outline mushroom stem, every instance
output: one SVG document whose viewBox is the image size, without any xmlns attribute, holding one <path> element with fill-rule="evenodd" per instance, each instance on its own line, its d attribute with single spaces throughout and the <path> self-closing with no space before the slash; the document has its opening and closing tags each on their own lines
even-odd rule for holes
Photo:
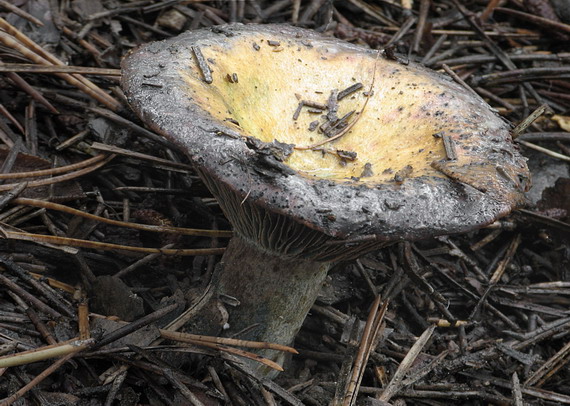
<svg viewBox="0 0 570 406">
<path fill-rule="evenodd" d="M 313 261 L 292 257 L 285 257 L 274 254 L 239 236 L 234 236 L 229 243 L 217 272 L 217 297 L 223 301 L 237 299 L 239 305 L 233 307 L 229 305 L 225 306 L 229 314 L 229 327 L 224 334 L 230 336 L 242 332 L 236 338 L 290 345 L 293 341 L 311 307 L 317 298 L 318 293 L 330 267 L 330 263 Z M 284 353 L 271 350 L 261 350 L 259 354 L 282 365 L 284 360 Z M 251 365 L 258 376 L 270 377 L 270 370 L 262 365 Z"/>
</svg>

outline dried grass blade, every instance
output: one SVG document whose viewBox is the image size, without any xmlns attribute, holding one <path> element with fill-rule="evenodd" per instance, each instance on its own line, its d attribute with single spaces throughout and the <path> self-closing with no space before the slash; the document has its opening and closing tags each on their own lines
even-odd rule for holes
<svg viewBox="0 0 570 406">
<path fill-rule="evenodd" d="M 176 227 L 160 226 L 135 223 L 115 220 L 99 216 L 63 205 L 42 200 L 23 198 L 17 198 L 11 201 L 13 204 L 17 204 L 44 208 L 59 211 L 104 223 L 117 226 L 145 231 L 199 236 L 228 238 L 232 236 L 232 232 L 223 230 L 214 230 L 196 229 Z"/>
<path fill-rule="evenodd" d="M 38 234 L 9 231 L 0 227 L 2 233 L 2 237 L 9 239 L 27 241 L 39 243 L 43 242 L 58 245 L 62 245 L 83 248 L 87 248 L 101 250 L 110 250 L 127 251 L 145 253 L 158 253 L 164 255 L 188 256 L 207 255 L 222 255 L 226 248 L 178 249 L 170 249 L 150 248 L 138 247 L 107 243 L 78 239 L 72 238 Z"/>
<path fill-rule="evenodd" d="M 3 368 L 17 366 L 45 360 L 51 358 L 72 354 L 73 354 L 86 348 L 94 341 L 92 339 L 88 340 L 81 340 L 74 339 L 58 343 L 54 345 L 50 345 L 27 351 L 0 357 L 0 368 Z"/>
<path fill-rule="evenodd" d="M 40 180 L 28 182 L 27 188 L 30 188 L 48 185 L 70 180 L 84 175 L 94 171 L 105 165 L 113 159 L 116 155 L 110 155 L 92 165 L 85 168 L 62 175 Z M 8 191 L 17 185 L 13 183 L 11 184 L 0 185 L 0 192 Z"/>
</svg>

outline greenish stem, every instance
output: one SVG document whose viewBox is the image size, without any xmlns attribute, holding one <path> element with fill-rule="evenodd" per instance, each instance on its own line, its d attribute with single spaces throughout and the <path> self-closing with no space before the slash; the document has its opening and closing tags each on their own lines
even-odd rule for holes
<svg viewBox="0 0 570 406">
<path fill-rule="evenodd" d="M 227 328 L 224 335 L 241 339 L 276 343 L 286 345 L 291 345 L 316 298 L 330 267 L 330 263 L 317 262 L 291 257 L 284 257 L 268 252 L 239 236 L 234 236 L 230 242 L 223 256 L 221 264 L 214 279 L 217 286 L 217 297 L 224 303 L 229 315 Z M 258 354 L 282 364 L 284 359 L 284 354 L 273 350 L 259 350 Z M 251 365 L 258 376 L 270 377 L 274 373 L 257 363 Z M 234 301 L 239 304 L 234 306 L 228 305 Z"/>
</svg>

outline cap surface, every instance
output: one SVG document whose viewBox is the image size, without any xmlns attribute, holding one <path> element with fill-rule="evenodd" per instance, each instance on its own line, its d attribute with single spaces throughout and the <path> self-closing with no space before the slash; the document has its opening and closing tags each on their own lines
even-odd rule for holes
<svg viewBox="0 0 570 406">
<path fill-rule="evenodd" d="M 236 24 L 189 32 L 165 41 L 147 44 L 134 50 L 124 58 L 122 84 L 131 105 L 147 125 L 180 145 L 189 156 L 208 185 L 219 198 L 223 209 L 240 232 L 247 228 L 253 216 L 271 217 L 273 224 L 290 218 L 296 225 L 323 233 L 326 239 L 393 241 L 468 231 L 491 222 L 524 202 L 523 192 L 528 186 L 529 173 L 524 159 L 512 143 L 508 126 L 484 101 L 445 77 L 413 63 L 405 64 L 364 48 L 306 30 L 284 25 L 244 25 Z M 322 145 L 307 149 L 337 134 L 339 138 Z"/>
</svg>

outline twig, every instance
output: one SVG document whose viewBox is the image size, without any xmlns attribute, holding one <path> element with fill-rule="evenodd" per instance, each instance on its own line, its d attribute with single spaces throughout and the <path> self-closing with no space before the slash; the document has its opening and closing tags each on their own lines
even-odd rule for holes
<svg viewBox="0 0 570 406">
<path fill-rule="evenodd" d="M 376 77 L 377 63 L 380 56 L 380 51 L 378 51 L 375 59 L 372 77 L 371 83 L 369 88 L 368 95 L 361 109 L 357 114 L 357 117 L 347 125 L 344 129 L 334 136 L 325 140 L 311 145 L 306 147 L 295 147 L 295 149 L 300 150 L 311 150 L 333 141 L 341 137 L 345 134 L 352 129 L 352 128 L 358 121 L 364 112 L 369 100 L 373 95 L 373 91 Z"/>
<path fill-rule="evenodd" d="M 1 196 L 0 197 L 0 210 L 1 210 L 9 204 L 19 195 L 25 190 L 28 184 L 27 182 L 20 182 L 22 183 L 15 184 L 12 189 L 9 190 Z"/>
<path fill-rule="evenodd" d="M 160 309 L 123 326 L 113 331 L 92 345 L 90 349 L 94 350 L 111 343 L 147 325 L 155 322 L 177 309 L 180 306 L 176 303 Z"/>
<path fill-rule="evenodd" d="M 431 337 L 436 327 L 432 325 L 422 333 L 422 334 L 410 349 L 400 364 L 394 375 L 389 383 L 380 396 L 379 399 L 387 403 L 403 386 L 403 381 L 405 376 L 415 360 Z"/>
<path fill-rule="evenodd" d="M 507 267 L 512 261 L 517 250 L 522 240 L 521 234 L 517 234 L 511 241 L 502 259 L 498 264 L 490 279 L 487 287 L 477 304 L 472 311 L 468 319 L 474 319 L 478 314 L 491 291 L 496 285 L 499 281 L 503 275 Z"/>
<path fill-rule="evenodd" d="M 379 333 L 387 310 L 388 301 L 383 302 L 378 294 L 373 304 L 366 323 L 358 353 L 355 359 L 351 378 L 346 389 L 342 405 L 345 406 L 351 406 L 355 404 L 356 400 L 356 396 L 361 383 L 365 368 L 371 353 L 374 349 L 377 342 Z"/>
<path fill-rule="evenodd" d="M 458 83 L 477 98 L 479 98 L 480 97 L 475 90 L 471 87 L 452 70 L 448 65 L 442 63 L 442 67 L 448 75 L 449 75 Z"/>
<path fill-rule="evenodd" d="M 566 365 L 567 365 L 570 360 L 570 342 L 568 342 L 554 355 L 546 361 L 530 376 L 527 379 L 524 383 L 524 387 L 536 386 L 540 387 L 545 383 L 547 379 L 551 377 L 558 371 Z"/>
<path fill-rule="evenodd" d="M 546 104 L 542 104 L 528 116 L 517 125 L 512 131 L 512 138 L 515 139 L 521 135 L 533 122 L 546 112 L 550 111 L 550 107 Z"/>
<path fill-rule="evenodd" d="M 44 26 L 43 22 L 32 15 L 26 12 L 19 7 L 18 7 L 11 3 L 5 0 L 0 0 L 0 7 L 2 7 L 24 19 L 25 19 L 39 26 Z"/>
<path fill-rule="evenodd" d="M 520 383 L 518 376 L 516 372 L 514 372 L 512 376 L 513 394 L 513 398 L 514 406 L 523 406 L 523 400 Z"/>
<path fill-rule="evenodd" d="M 559 22 L 546 18 L 532 14 L 527 13 L 517 10 L 504 8 L 502 7 L 498 7 L 494 9 L 496 11 L 512 15 L 520 18 L 524 20 L 529 21 L 538 25 L 542 27 L 547 27 L 555 30 L 562 31 L 570 33 L 570 25 Z"/>
<path fill-rule="evenodd" d="M 0 283 L 10 290 L 15 293 L 19 296 L 42 312 L 47 314 L 54 318 L 58 319 L 63 317 L 60 313 L 50 307 L 42 301 L 35 296 L 25 290 L 18 284 L 14 282 L 7 277 L 2 273 L 0 273 Z"/>
<path fill-rule="evenodd" d="M 87 74 L 105 76 L 120 77 L 122 72 L 118 69 L 77 66 L 63 65 L 56 66 L 50 65 L 23 64 L 13 63 L 0 63 L 0 72 L 12 72 L 35 73 L 56 73 L 79 74 Z"/>
</svg>

